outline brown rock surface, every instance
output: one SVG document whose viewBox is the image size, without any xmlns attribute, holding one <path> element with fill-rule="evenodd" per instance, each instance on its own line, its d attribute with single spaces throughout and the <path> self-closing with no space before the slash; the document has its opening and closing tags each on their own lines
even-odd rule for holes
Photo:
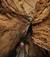
<svg viewBox="0 0 50 57">
<path fill-rule="evenodd" d="M 27 26 L 27 24 L 26 25 L 23 23 L 20 22 L 19 20 L 12 19 L 13 20 L 6 18 L 4 16 L 0 17 L 0 57 L 3 57 L 3 55 L 6 55 L 8 52 L 11 51 L 16 45 L 20 37 L 21 37 L 22 31 L 24 31 L 25 28 L 25 26 Z M 6 19 L 6 20 L 2 20 L 2 19 Z M 23 27 L 21 27 L 22 25 Z M 19 22 L 18 22 L 19 21 Z M 25 26 L 24 25 L 25 25 Z"/>
<path fill-rule="evenodd" d="M 25 18 L 22 18 L 22 16 L 17 15 L 17 17 L 13 17 L 13 16 L 11 16 L 11 11 L 13 11 L 13 9 L 10 11 L 10 10 L 9 10 L 10 8 L 7 5 L 3 5 L 3 4 L 6 4 L 5 1 L 3 0 L 0 5 L 0 57 L 7 57 L 8 54 L 9 54 L 9 52 L 11 52 L 19 41 L 19 40 L 22 34 L 23 34 L 25 28 L 25 30 L 28 24 L 27 21 L 22 20 Z M 4 7 L 2 8 L 2 6 Z M 5 8 L 6 6 L 7 8 Z M 8 8 L 8 9 L 7 9 Z M 10 13 L 10 14 L 9 14 Z"/>
<path fill-rule="evenodd" d="M 36 56 L 37 52 L 40 52 L 41 54 L 41 51 L 39 51 L 39 47 L 42 47 L 43 48 L 49 51 L 50 51 L 50 1 L 48 0 L 28 0 L 30 1 L 26 0 L 0 0 L 0 57 L 7 57 L 8 55 L 14 48 L 19 41 L 21 36 L 23 35 L 23 31 L 24 33 L 26 28 L 27 30 L 27 25 L 28 27 L 29 23 L 26 19 L 25 21 L 26 17 L 25 19 L 22 15 L 27 15 L 33 17 L 33 21 L 32 22 L 33 26 L 32 27 L 33 33 L 32 40 L 33 38 L 33 43 L 37 44 L 38 46 L 40 46 L 36 48 L 36 45 L 33 45 L 34 47 L 32 48 L 34 48 L 33 52 L 34 51 Z"/>
<path fill-rule="evenodd" d="M 35 19 L 33 23 L 37 23 L 35 24 L 37 25 L 33 26 L 33 35 L 34 43 L 35 43 L 40 46 L 50 51 L 50 6 L 47 4 L 50 3 L 50 2 L 48 2 L 45 0 L 40 0 L 42 1 L 39 0 L 39 2 L 37 2 L 35 10 L 35 16 L 34 17 Z"/>
</svg>

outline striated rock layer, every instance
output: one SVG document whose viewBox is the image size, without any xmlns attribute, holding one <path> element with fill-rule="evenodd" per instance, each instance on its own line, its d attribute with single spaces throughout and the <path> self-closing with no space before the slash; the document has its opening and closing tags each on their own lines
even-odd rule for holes
<svg viewBox="0 0 50 57">
<path fill-rule="evenodd" d="M 29 26 L 30 22 L 29 23 L 27 19 L 28 17 L 29 16 L 31 16 L 33 19 L 32 24 L 33 36 L 32 34 L 33 44 L 31 43 L 29 47 L 30 49 L 29 48 L 30 52 L 29 50 L 29 56 L 32 57 L 33 57 L 33 55 L 37 57 L 39 54 L 39 57 L 47 57 L 47 55 L 49 55 L 46 53 L 49 53 L 44 50 L 43 49 L 43 48 L 50 52 L 50 0 L 0 0 L 0 57 L 12 57 L 8 55 L 13 51 L 11 50 L 13 50 L 17 48 L 16 46 L 20 40 L 21 36 L 25 35 L 22 33 L 26 32 Z M 29 43 L 31 41 L 30 39 Z M 25 15 L 29 15 L 27 16 Z M 40 51 L 40 55 L 39 53 Z M 47 54 L 46 56 L 45 54 L 46 54 Z M 35 54 L 32 54 L 33 53 Z"/>
</svg>

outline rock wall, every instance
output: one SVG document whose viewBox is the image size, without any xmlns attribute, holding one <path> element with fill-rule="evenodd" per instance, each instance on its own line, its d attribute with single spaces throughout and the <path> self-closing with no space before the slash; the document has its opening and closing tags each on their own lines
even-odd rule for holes
<svg viewBox="0 0 50 57">
<path fill-rule="evenodd" d="M 7 57 L 9 53 L 13 50 L 19 41 L 21 36 L 22 36 L 25 31 L 25 29 L 26 31 L 29 25 L 31 23 L 27 21 L 26 18 L 25 18 L 27 16 L 31 16 L 33 18 L 32 23 L 33 37 L 32 35 L 33 43 L 35 43 L 33 46 L 35 47 L 33 47 L 35 50 L 33 50 L 35 53 L 36 56 L 37 52 L 39 52 L 42 54 L 41 51 L 39 51 L 39 47 L 41 47 L 49 51 L 50 51 L 50 0 L 0 0 L 0 57 Z M 38 45 L 37 48 L 35 46 Z M 36 50 L 37 50 L 38 51 L 34 51 Z M 25 16 L 24 18 L 24 16 L 25 14 Z M 41 56 L 40 54 L 39 56 Z M 30 46 L 31 48 L 31 45 Z"/>
</svg>

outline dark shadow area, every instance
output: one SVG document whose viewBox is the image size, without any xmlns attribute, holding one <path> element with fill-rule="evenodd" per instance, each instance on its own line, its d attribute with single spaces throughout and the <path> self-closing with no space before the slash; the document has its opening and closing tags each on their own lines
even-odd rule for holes
<svg viewBox="0 0 50 57">
<path fill-rule="evenodd" d="M 42 48 L 35 44 L 33 44 L 33 56 L 27 56 L 29 57 L 38 57 L 36 56 L 40 57 L 49 57 L 48 50 Z M 10 53 L 8 57 L 16 57 L 17 53 L 16 51 L 17 47 L 20 47 L 18 46 L 16 46 Z M 19 43 L 18 42 L 18 44 L 19 44 Z M 35 55 L 35 56 L 34 56 L 34 55 Z"/>
</svg>

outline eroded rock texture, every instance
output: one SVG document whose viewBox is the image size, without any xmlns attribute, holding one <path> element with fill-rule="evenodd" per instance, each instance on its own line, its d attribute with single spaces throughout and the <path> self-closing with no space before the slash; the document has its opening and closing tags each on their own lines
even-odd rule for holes
<svg viewBox="0 0 50 57">
<path fill-rule="evenodd" d="M 17 17 L 16 16 L 14 17 L 14 15 L 16 15 L 15 13 L 13 13 L 14 12 L 13 9 L 9 8 L 9 5 L 7 4 L 7 1 L 4 0 L 0 0 L 0 57 L 7 57 L 8 53 L 11 52 L 13 49 L 16 46 L 17 42 L 19 42 L 19 39 L 24 32 L 24 31 L 28 24 L 27 20 L 26 22 L 24 18 L 22 18 L 22 16 L 17 15 Z M 8 1 L 9 1 L 9 0 Z M 11 2 L 11 1 L 10 1 Z M 14 14 L 14 15 L 13 14 Z M 23 19 L 24 19 L 24 20 Z"/>
<path fill-rule="evenodd" d="M 37 24 L 34 26 L 33 27 L 33 35 L 34 33 L 33 37 L 36 43 L 38 44 L 39 42 L 39 46 L 40 44 L 42 48 L 43 47 L 49 50 L 50 50 L 50 5 L 49 7 L 50 3 L 49 5 L 50 2 L 49 2 L 45 0 L 40 0 L 42 1 L 39 0 L 36 5 L 35 12 L 36 12 L 34 16 L 35 20 L 35 22 L 32 22 Z"/>
<path fill-rule="evenodd" d="M 30 52 L 29 50 L 29 57 L 38 57 L 36 56 L 41 57 L 48 57 L 48 53 L 47 55 L 48 52 L 46 51 L 50 51 L 50 0 L 0 0 L 0 57 L 11 57 L 11 55 L 12 54 L 10 53 L 15 54 L 13 53 L 12 52 L 14 52 L 14 48 L 16 50 L 17 47 L 16 46 L 20 40 L 21 37 L 25 31 L 25 29 L 26 31 L 29 26 L 30 22 L 29 23 L 27 19 L 26 21 L 27 18 L 24 18 L 30 16 L 33 18 L 32 24 L 34 25 L 32 25 L 33 35 L 32 37 L 33 41 L 34 42 L 30 43 L 29 48 Z M 30 39 L 29 42 L 31 41 Z M 26 16 L 27 15 L 29 16 Z"/>
</svg>

